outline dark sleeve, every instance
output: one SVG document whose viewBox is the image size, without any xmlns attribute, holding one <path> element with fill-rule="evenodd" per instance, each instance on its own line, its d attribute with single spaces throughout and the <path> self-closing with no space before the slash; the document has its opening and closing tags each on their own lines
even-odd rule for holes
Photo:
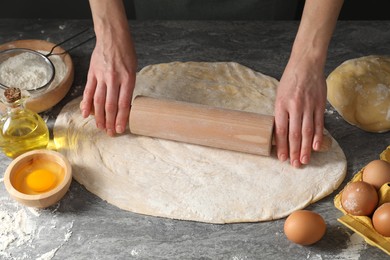
<svg viewBox="0 0 390 260">
<path fill-rule="evenodd" d="M 134 0 L 135 14 L 136 19 L 145 20 L 143 19 L 182 20 L 290 20 L 295 18 L 298 4 L 298 0 L 212 0 Z"/>
</svg>

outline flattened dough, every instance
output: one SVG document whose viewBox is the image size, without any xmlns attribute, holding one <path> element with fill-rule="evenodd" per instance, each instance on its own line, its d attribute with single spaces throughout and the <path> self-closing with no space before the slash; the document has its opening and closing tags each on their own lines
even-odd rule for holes
<svg viewBox="0 0 390 260">
<path fill-rule="evenodd" d="M 57 149 L 69 159 L 74 169 L 74 178 L 91 192 L 122 209 L 143 214 L 176 219 L 215 223 L 252 222 L 279 219 L 332 193 L 343 181 L 346 171 L 346 160 L 343 152 L 334 139 L 330 152 L 313 154 L 311 165 L 298 169 L 293 168 L 287 162 L 281 163 L 274 157 L 265 157 L 177 142 L 133 135 L 128 133 L 112 138 L 96 128 L 94 118 L 83 119 L 79 110 L 80 97 L 65 106 L 56 120 L 54 134 Z M 151 65 L 141 70 L 137 76 L 136 93 L 151 96 L 172 98 L 179 100 L 233 109 L 272 114 L 277 80 L 235 63 L 199 63 L 191 62 L 183 63 L 174 63 Z"/>
<path fill-rule="evenodd" d="M 328 92 L 328 99 L 331 104 L 347 122 L 369 132 L 385 132 L 390 130 L 390 57 L 380 56 L 366 56 L 349 60 L 344 62 L 333 71 L 327 78 Z"/>
</svg>

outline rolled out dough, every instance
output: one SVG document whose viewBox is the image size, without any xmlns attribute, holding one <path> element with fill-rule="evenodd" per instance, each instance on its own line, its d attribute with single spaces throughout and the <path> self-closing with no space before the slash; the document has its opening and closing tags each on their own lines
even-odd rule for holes
<svg viewBox="0 0 390 260">
<path fill-rule="evenodd" d="M 327 79 L 328 91 L 328 99 L 331 104 L 347 122 L 369 132 L 385 132 L 390 130 L 390 56 L 376 56 L 372 55 L 348 60 L 344 62 L 333 71 L 329 75 Z"/>
<path fill-rule="evenodd" d="M 57 118 L 54 129 L 54 136 L 57 149 L 69 159 L 73 166 L 74 178 L 91 192 L 122 209 L 143 214 L 176 219 L 215 223 L 252 222 L 279 219 L 328 195 L 338 187 L 344 179 L 346 171 L 346 160 L 343 152 L 335 140 L 329 152 L 313 154 L 311 164 L 300 169 L 293 168 L 288 162 L 280 163 L 275 156 L 265 157 L 147 137 L 125 134 L 112 138 L 96 128 L 93 116 L 83 120 L 79 110 L 80 97 L 67 104 Z M 162 97 L 226 108 L 272 114 L 277 80 L 238 64 L 230 62 L 219 63 L 174 62 L 147 66 L 138 73 L 135 93 L 157 97 Z"/>
</svg>

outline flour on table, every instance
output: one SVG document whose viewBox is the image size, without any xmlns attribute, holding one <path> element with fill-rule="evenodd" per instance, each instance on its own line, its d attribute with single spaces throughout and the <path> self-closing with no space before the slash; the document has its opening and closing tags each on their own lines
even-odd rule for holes
<svg viewBox="0 0 390 260">
<path fill-rule="evenodd" d="M 56 226 L 59 221 L 54 213 L 47 210 L 39 210 L 22 206 L 18 203 L 13 201 L 9 198 L 4 197 L 0 197 L 0 259 L 20 260 L 27 259 L 32 259 L 49 260 L 53 258 L 55 254 L 71 237 L 73 225 L 73 221 L 61 221 L 61 225 Z M 48 249 L 46 244 L 40 244 L 40 236 L 50 237 L 52 243 Z M 47 252 L 39 255 L 35 252 Z"/>
<path fill-rule="evenodd" d="M 17 87 L 26 90 L 32 90 L 41 86 L 47 83 L 50 77 L 50 71 L 38 56 L 28 52 L 25 52 L 9 58 L 1 63 L 0 64 L 0 76 L 1 82 L 7 86 Z M 64 77 L 67 71 L 66 65 L 59 55 L 52 55 L 48 57 L 52 62 L 55 69 L 55 73 L 53 81 L 47 89 L 51 89 L 58 85 Z M 43 54 L 47 54 L 48 52 L 39 50 L 37 51 Z"/>
<path fill-rule="evenodd" d="M 353 233 L 350 237 L 347 244 L 347 248 L 343 249 L 342 252 L 336 255 L 332 255 L 331 258 L 334 259 L 353 260 L 358 259 L 360 258 L 362 253 L 366 250 L 368 245 L 364 239 L 358 234 L 357 233 Z"/>
<path fill-rule="evenodd" d="M 282 218 L 294 211 L 305 207 L 332 193 L 343 181 L 346 171 L 346 160 L 343 152 L 334 139 L 330 151 L 323 153 L 313 153 L 311 164 L 298 169 L 294 168 L 287 162 L 280 162 L 274 154 L 270 157 L 259 156 L 142 136 L 137 136 L 127 133 L 112 138 L 96 128 L 93 116 L 85 119 L 81 116 L 79 107 L 80 97 L 67 104 L 58 116 L 54 128 L 54 139 L 58 151 L 64 154 L 72 164 L 74 179 L 101 198 L 122 209 L 138 213 L 155 216 L 212 223 L 226 223 L 264 221 Z M 173 62 L 147 66 L 137 74 L 135 94 L 172 99 L 218 107 L 272 115 L 276 89 L 278 80 L 233 62 L 217 62 L 213 63 L 199 62 Z"/>
</svg>

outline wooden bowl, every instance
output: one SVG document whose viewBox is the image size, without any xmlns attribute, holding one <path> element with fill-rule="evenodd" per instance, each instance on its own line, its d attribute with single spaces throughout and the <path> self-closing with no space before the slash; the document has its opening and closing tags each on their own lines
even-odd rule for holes
<svg viewBox="0 0 390 260">
<path fill-rule="evenodd" d="M 61 153 L 51 150 L 41 149 L 27 152 L 14 159 L 7 168 L 4 177 L 4 182 L 6 189 L 12 198 L 28 207 L 45 208 L 55 204 L 65 195 L 69 188 L 72 178 L 72 169 L 68 160 Z M 50 181 L 41 177 L 45 175 L 32 175 L 46 170 L 53 174 L 49 179 L 53 180 L 52 176 L 56 176 L 50 187 L 42 191 L 42 183 L 47 183 Z M 33 182 L 35 187 L 31 188 L 31 179 Z"/>
<path fill-rule="evenodd" d="M 59 55 L 64 63 L 67 69 L 67 71 L 62 80 L 55 86 L 53 86 L 46 90 L 34 95 L 28 99 L 26 103 L 26 107 L 35 112 L 39 113 L 48 110 L 54 106 L 63 99 L 69 90 L 73 83 L 74 77 L 74 68 L 72 60 L 69 54 L 65 53 L 66 54 Z M 0 51 L 8 49 L 17 48 L 24 48 L 31 49 L 37 51 L 44 51 L 49 52 L 55 44 L 47 41 L 41 40 L 29 39 L 27 40 L 19 40 L 10 42 L 0 45 Z M 60 45 L 54 49 L 53 53 L 61 53 L 65 51 Z M 0 102 L 0 110 L 5 111 L 5 105 Z"/>
</svg>

